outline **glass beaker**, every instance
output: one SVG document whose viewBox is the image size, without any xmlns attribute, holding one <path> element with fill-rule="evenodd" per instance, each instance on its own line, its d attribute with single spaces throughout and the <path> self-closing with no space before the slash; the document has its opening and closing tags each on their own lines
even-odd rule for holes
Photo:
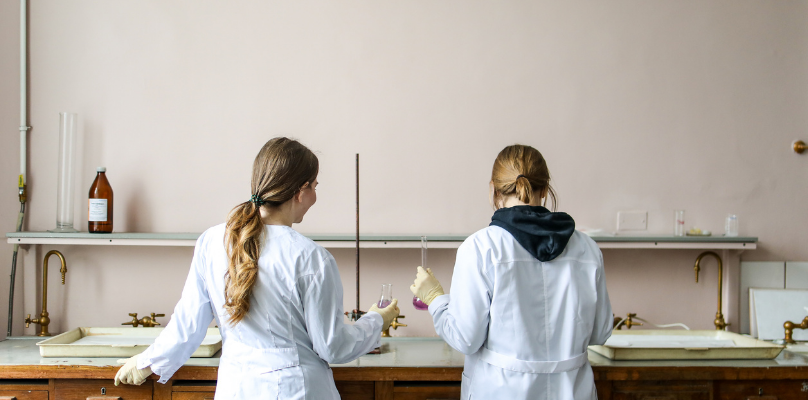
<svg viewBox="0 0 808 400">
<path fill-rule="evenodd" d="M 74 171 L 75 147 L 77 132 L 77 117 L 76 113 L 60 112 L 59 139 L 57 197 L 56 228 L 49 232 L 78 232 L 74 227 L 73 214 Z"/>
<path fill-rule="evenodd" d="M 392 284 L 381 284 L 381 295 L 380 299 L 376 305 L 380 308 L 385 308 L 391 303 L 392 299 Z"/>
<path fill-rule="evenodd" d="M 426 236 L 421 236 L 421 264 L 422 268 L 427 269 L 427 240 Z M 428 310 L 428 306 L 423 302 L 415 295 L 413 298 L 413 305 L 416 310 Z"/>
<path fill-rule="evenodd" d="M 725 221 L 725 236 L 730 237 L 738 237 L 739 225 L 737 215 L 733 214 L 728 214 Z"/>
<path fill-rule="evenodd" d="M 674 236 L 685 236 L 685 210 L 675 210 L 674 215 Z"/>
</svg>

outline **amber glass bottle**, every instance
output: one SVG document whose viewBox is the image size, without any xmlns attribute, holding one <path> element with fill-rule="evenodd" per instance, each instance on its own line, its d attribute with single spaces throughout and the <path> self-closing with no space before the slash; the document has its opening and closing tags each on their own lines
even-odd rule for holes
<svg viewBox="0 0 808 400">
<path fill-rule="evenodd" d="M 88 231 L 91 233 L 111 233 L 113 229 L 113 192 L 105 174 L 106 168 L 100 166 L 97 170 L 97 175 L 89 190 L 88 211 Z"/>
</svg>

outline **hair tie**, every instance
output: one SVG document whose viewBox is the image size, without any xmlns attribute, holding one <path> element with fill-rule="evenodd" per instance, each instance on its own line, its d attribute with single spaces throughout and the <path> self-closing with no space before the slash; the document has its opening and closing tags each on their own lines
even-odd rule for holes
<svg viewBox="0 0 808 400">
<path fill-rule="evenodd" d="M 257 207 L 261 207 L 262 205 L 266 203 L 266 202 L 257 195 L 253 194 L 250 199 L 249 202 L 254 203 Z"/>
<path fill-rule="evenodd" d="M 525 177 L 526 179 L 528 178 L 524 175 L 521 174 L 517 176 L 516 179 L 517 180 L 521 177 Z"/>
</svg>

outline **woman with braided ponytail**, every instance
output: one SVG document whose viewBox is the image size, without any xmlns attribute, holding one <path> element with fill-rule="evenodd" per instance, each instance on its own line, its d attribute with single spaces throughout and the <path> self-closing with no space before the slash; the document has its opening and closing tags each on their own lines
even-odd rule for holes
<svg viewBox="0 0 808 400">
<path fill-rule="evenodd" d="M 596 243 L 586 235 L 576 231 L 574 221 L 568 214 L 545 208 L 548 196 L 556 209 L 557 196 L 551 185 L 547 164 L 539 151 L 530 146 L 513 145 L 501 150 L 494 163 L 490 184 L 492 206 L 495 210 L 490 225 L 467 238 L 458 250 L 452 280 L 452 295 L 446 294 L 431 272 L 420 267 L 411 289 L 429 308 L 436 331 L 450 346 L 466 355 L 461 387 L 461 399 L 511 400 L 522 399 L 558 399 L 597 400 L 592 369 L 588 364 L 587 346 L 604 343 L 611 333 L 613 319 L 605 281 L 602 255 Z"/>
<path fill-rule="evenodd" d="M 116 375 L 116 383 L 140 384 L 152 373 L 159 375 L 158 382 L 165 383 L 199 346 L 211 321 L 215 319 L 220 328 L 223 341 L 215 399 L 340 399 L 328 364 L 349 362 L 379 346 L 381 333 L 399 313 L 395 300 L 386 308 L 371 306 L 369 312 L 352 325 L 344 324 L 342 286 L 335 260 L 328 251 L 292 229 L 293 223 L 300 223 L 308 210 L 315 202 L 319 166 L 317 157 L 299 142 L 285 138 L 273 138 L 265 144 L 254 160 L 250 200 L 234 207 L 225 223 L 208 229 L 198 238 L 191 267 L 181 298 L 167 327 L 150 347 L 139 355 L 129 359 Z"/>
</svg>

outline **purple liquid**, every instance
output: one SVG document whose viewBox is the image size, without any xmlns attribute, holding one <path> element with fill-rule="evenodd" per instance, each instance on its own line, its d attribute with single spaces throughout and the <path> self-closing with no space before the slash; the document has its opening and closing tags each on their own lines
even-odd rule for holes
<svg viewBox="0 0 808 400">
<path fill-rule="evenodd" d="M 389 300 L 382 300 L 378 302 L 378 307 L 381 308 L 385 308 L 392 302 Z"/>
<path fill-rule="evenodd" d="M 428 310 L 428 305 L 422 302 L 419 298 L 414 296 L 412 302 L 415 309 L 423 311 L 424 310 Z"/>
</svg>

